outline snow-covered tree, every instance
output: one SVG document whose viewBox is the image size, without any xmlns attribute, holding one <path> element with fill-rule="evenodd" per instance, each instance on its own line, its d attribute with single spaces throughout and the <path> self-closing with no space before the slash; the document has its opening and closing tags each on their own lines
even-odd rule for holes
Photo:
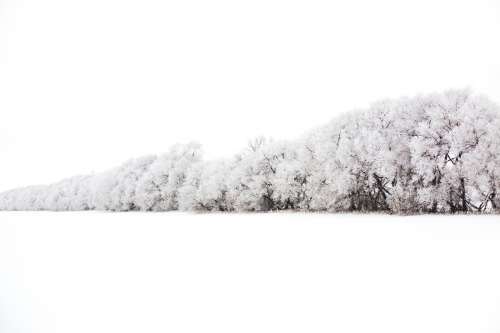
<svg viewBox="0 0 500 333">
<path fill-rule="evenodd" d="M 185 145 L 176 145 L 172 147 L 168 153 L 158 156 L 156 159 L 138 180 L 136 191 L 136 205 L 142 210 L 150 210 L 159 211 L 174 210 L 178 209 L 178 192 L 185 180 L 189 168 L 195 163 L 201 160 L 201 146 L 196 143 L 190 143 Z"/>
<path fill-rule="evenodd" d="M 185 182 L 180 191 L 180 210 L 218 211 L 226 211 L 233 209 L 228 203 L 226 196 L 227 192 L 227 187 L 226 178 L 230 171 L 230 163 L 225 160 L 214 160 L 216 161 L 199 162 L 191 167 L 188 171 Z"/>
<path fill-rule="evenodd" d="M 101 210 L 126 211 L 138 209 L 136 191 L 138 182 L 157 157 L 151 156 L 144 157 L 130 160 L 119 167 L 95 177 L 93 187 L 93 201 L 92 205 Z"/>
</svg>

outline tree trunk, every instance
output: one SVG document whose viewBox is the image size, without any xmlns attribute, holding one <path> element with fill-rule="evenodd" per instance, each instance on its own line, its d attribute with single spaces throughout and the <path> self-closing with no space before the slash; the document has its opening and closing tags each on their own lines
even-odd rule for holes
<svg viewBox="0 0 500 333">
<path fill-rule="evenodd" d="M 467 209 L 467 204 L 465 186 L 465 182 L 464 178 L 460 178 L 460 191 L 461 207 L 462 205 L 461 210 L 465 212 L 469 209 Z"/>
</svg>

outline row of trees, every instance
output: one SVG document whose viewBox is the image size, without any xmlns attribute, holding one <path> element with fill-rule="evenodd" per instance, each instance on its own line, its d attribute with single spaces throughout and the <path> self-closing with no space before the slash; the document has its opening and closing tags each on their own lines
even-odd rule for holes
<svg viewBox="0 0 500 333">
<path fill-rule="evenodd" d="M 203 160 L 200 144 L 175 145 L 166 154 L 135 159 L 105 173 L 71 178 L 56 184 L 17 189 L 0 194 L 0 210 L 86 210 L 91 209 L 121 211 L 137 210 L 152 211 L 182 210 L 189 211 L 265 211 L 286 209 L 312 211 L 382 211 L 404 214 L 421 213 L 500 212 L 500 113 L 498 107 L 484 97 L 473 95 L 468 91 L 460 90 L 438 94 L 378 102 L 367 109 L 347 113 L 295 141 L 278 142 L 257 137 L 245 150 L 230 159 L 207 161 Z"/>
</svg>

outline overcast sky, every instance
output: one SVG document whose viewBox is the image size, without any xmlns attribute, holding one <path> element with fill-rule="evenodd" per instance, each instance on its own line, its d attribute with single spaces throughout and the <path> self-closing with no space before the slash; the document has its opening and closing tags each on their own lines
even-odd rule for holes
<svg viewBox="0 0 500 333">
<path fill-rule="evenodd" d="M 251 1 L 156 1 L 92 0 L 80 1 L 58 0 L 0 0 L 0 190 L 23 185 L 51 182 L 72 175 L 104 170 L 132 157 L 165 151 L 173 143 L 194 140 L 203 143 L 208 157 L 228 156 L 242 148 L 249 139 L 257 135 L 292 138 L 315 126 L 326 122 L 341 112 L 366 106 L 377 99 L 467 87 L 500 102 L 500 3 L 494 0 L 458 0 L 302 1 L 255 0 Z"/>
</svg>

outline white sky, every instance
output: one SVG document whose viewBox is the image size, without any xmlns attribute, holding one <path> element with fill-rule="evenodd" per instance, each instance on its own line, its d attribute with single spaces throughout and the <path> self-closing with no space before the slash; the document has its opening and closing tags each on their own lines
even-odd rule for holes
<svg viewBox="0 0 500 333">
<path fill-rule="evenodd" d="M 172 143 L 193 140 L 202 142 L 209 157 L 229 155 L 241 149 L 252 136 L 263 135 L 279 138 L 292 138 L 346 110 L 365 106 L 377 99 L 456 88 L 469 87 L 500 102 L 500 2 L 492 0 L 458 0 L 304 1 L 255 0 L 251 1 L 155 1 L 93 0 L 79 1 L 57 0 L 0 0 L 0 190 L 23 185 L 51 182 L 76 174 L 104 170 L 132 157 L 165 151 Z"/>
</svg>

